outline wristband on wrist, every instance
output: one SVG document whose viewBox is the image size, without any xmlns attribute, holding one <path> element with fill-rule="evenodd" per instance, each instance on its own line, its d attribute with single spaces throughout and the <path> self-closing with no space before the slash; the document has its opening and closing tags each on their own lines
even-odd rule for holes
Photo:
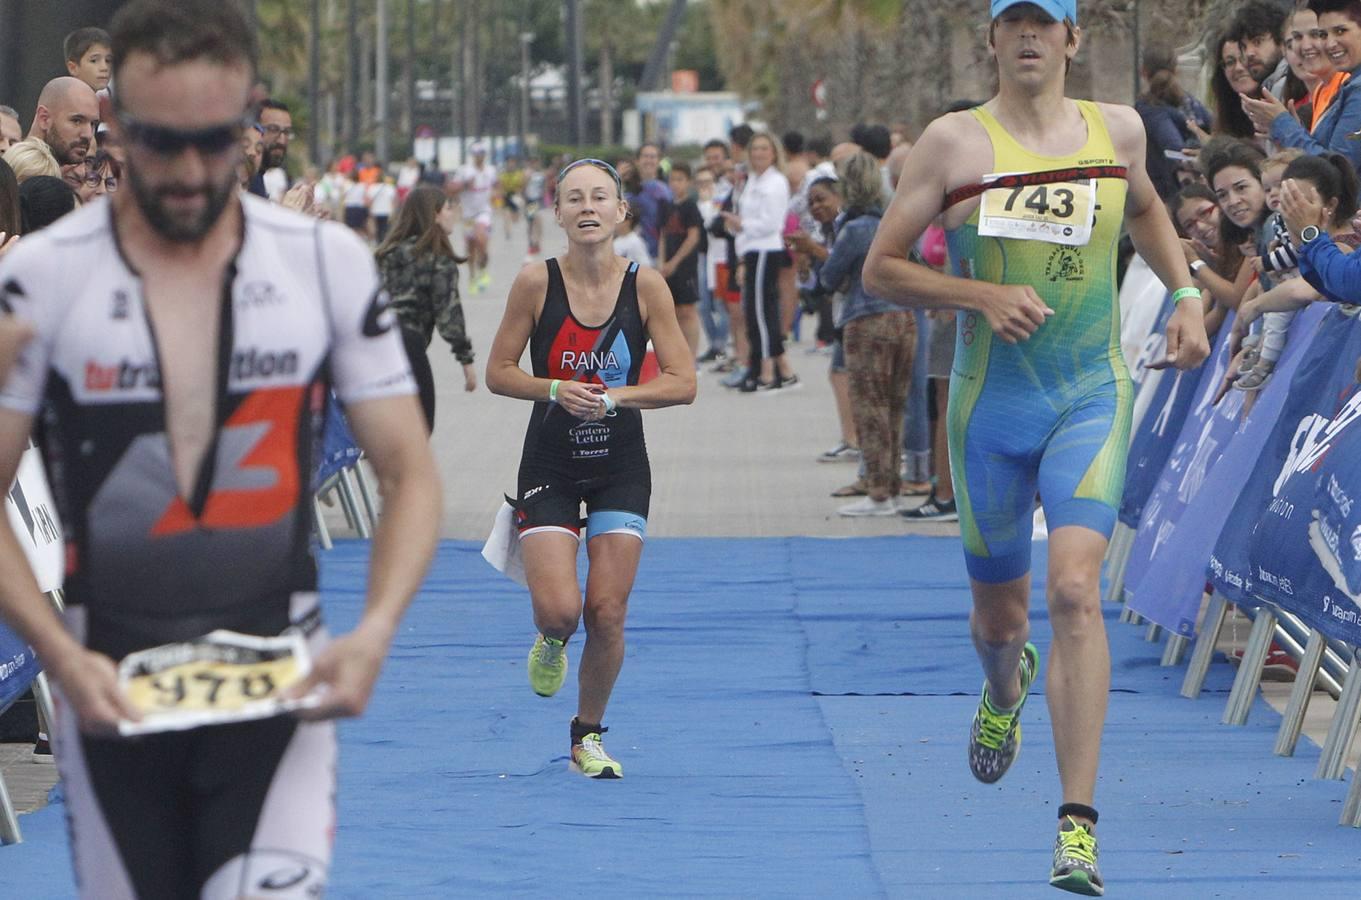
<svg viewBox="0 0 1361 900">
<path fill-rule="evenodd" d="M 603 395 L 603 401 L 605 405 L 605 414 L 608 415 L 613 414 L 617 408 L 617 403 L 611 396 L 607 390 Z"/>
<path fill-rule="evenodd" d="M 553 379 L 550 384 L 548 395 L 550 403 L 557 403 L 557 395 L 559 387 L 562 382 L 558 379 Z"/>
<path fill-rule="evenodd" d="M 1198 299 L 1202 298 L 1200 289 L 1193 287 L 1184 287 L 1175 291 L 1172 295 L 1174 306 L 1178 305 L 1182 300 L 1193 298 Z"/>
</svg>

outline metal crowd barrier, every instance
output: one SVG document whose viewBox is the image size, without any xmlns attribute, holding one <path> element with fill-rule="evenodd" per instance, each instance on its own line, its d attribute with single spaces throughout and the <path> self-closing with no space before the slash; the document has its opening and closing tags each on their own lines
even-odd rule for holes
<svg viewBox="0 0 1361 900">
<path fill-rule="evenodd" d="M 1361 727 L 1361 652 L 1308 627 L 1297 617 L 1266 602 L 1254 608 L 1241 607 L 1253 622 L 1221 721 L 1224 725 L 1244 725 L 1257 693 L 1270 647 L 1274 641 L 1299 664 L 1278 732 L 1273 753 L 1279 756 L 1293 756 L 1301 734 L 1308 706 L 1318 686 L 1338 700 L 1322 749 L 1314 778 L 1337 781 L 1345 777 L 1349 752 Z M 1205 609 L 1181 690 L 1183 698 L 1199 698 L 1231 603 L 1217 591 L 1212 593 Z M 1361 771 L 1354 772 L 1338 824 L 1361 828 Z M 1170 635 L 1162 665 L 1177 665 L 1189 641 L 1181 635 Z M 1124 575 L 1119 553 L 1128 554 L 1128 543 L 1122 551 L 1114 542 L 1108 561 L 1112 587 Z M 1152 624 L 1147 637 L 1156 641 L 1160 627 Z M 1112 588 L 1107 599 L 1124 600 Z M 1122 622 L 1132 618 L 1122 615 Z"/>
<path fill-rule="evenodd" d="M 312 508 L 314 526 L 323 549 L 330 550 L 334 544 L 329 529 L 324 520 L 322 509 L 323 502 L 328 495 L 334 495 L 338 500 L 349 527 L 362 539 L 370 539 L 377 524 L 379 509 L 371 478 L 363 464 L 362 456 L 354 465 L 342 468 L 323 482 L 314 493 Z"/>
</svg>

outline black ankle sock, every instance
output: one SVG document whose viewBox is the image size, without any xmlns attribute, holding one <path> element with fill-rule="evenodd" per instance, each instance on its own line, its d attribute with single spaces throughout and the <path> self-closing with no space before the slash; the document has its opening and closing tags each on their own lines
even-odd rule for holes
<svg viewBox="0 0 1361 900">
<path fill-rule="evenodd" d="M 602 726 L 598 723 L 584 723 L 580 722 L 574 717 L 571 723 L 571 742 L 575 744 L 579 743 L 586 735 L 595 733 L 596 735 L 603 732 Z"/>
<path fill-rule="evenodd" d="M 1068 816 L 1072 816 L 1089 820 L 1094 827 L 1097 822 L 1098 814 L 1096 809 L 1082 804 L 1072 803 L 1065 803 L 1060 806 L 1058 812 L 1059 819 L 1062 820 Z"/>
</svg>

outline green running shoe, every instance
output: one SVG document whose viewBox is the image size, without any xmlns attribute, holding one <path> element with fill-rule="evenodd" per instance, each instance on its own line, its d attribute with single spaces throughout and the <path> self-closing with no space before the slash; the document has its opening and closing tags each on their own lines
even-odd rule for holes
<svg viewBox="0 0 1361 900">
<path fill-rule="evenodd" d="M 571 768 L 590 778 L 617 779 L 622 778 L 622 768 L 619 763 L 610 757 L 603 748 L 602 733 L 609 729 L 602 727 L 599 732 L 588 733 L 581 738 L 580 742 L 573 745 L 571 749 Z"/>
<path fill-rule="evenodd" d="M 1104 885 L 1097 863 L 1098 854 L 1097 839 L 1088 826 L 1080 823 L 1070 816 L 1062 822 L 1056 840 L 1053 866 L 1049 882 L 1053 886 L 1073 893 L 1091 896 L 1104 896 Z"/>
<path fill-rule="evenodd" d="M 996 710 L 989 699 L 986 680 L 983 687 L 981 700 L 971 727 L 968 755 L 970 768 L 975 778 L 982 782 L 991 784 L 997 781 L 1006 773 L 1018 754 L 1021 743 L 1020 715 L 1039 667 L 1038 649 L 1029 641 L 1024 646 L 1020 664 L 1021 700 L 1013 710 L 1004 712 Z"/>
<path fill-rule="evenodd" d="M 563 686 L 569 667 L 568 658 L 565 651 L 566 642 L 546 637 L 541 634 L 537 636 L 528 658 L 528 673 L 531 686 L 536 694 L 546 697 L 552 696 Z"/>
</svg>

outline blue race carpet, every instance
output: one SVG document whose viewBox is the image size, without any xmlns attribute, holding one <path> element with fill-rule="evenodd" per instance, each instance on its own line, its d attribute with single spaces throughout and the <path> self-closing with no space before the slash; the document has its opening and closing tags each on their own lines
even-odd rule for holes
<svg viewBox="0 0 1361 900">
<path fill-rule="evenodd" d="M 596 897 L 1060 897 L 1046 882 L 1058 796 L 1047 710 L 1039 696 L 1026 709 L 1025 750 L 1007 779 L 991 788 L 971 780 L 963 746 L 982 678 L 967 635 L 968 595 L 957 541 L 932 539 L 668 539 L 650 541 L 632 601 L 628 656 L 607 720 L 607 746 L 626 768 L 623 782 L 594 783 L 568 772 L 567 727 L 575 705 L 574 681 L 554 699 L 535 698 L 525 681 L 524 660 L 533 636 L 527 594 L 486 566 L 471 543 L 444 543 L 425 588 L 407 618 L 368 715 L 343 726 L 339 821 L 331 898 L 522 896 L 584 892 Z M 1270 755 L 1278 717 L 1259 700 L 1245 729 L 1217 725 L 1232 670 L 1218 663 L 1199 702 L 1177 697 L 1182 670 L 1157 667 L 1161 648 L 1112 618 L 1113 688 L 1098 801 L 1108 897 L 1235 897 L 1250 889 L 1290 890 L 1312 898 L 1352 897 L 1361 878 L 1361 835 L 1336 825 L 1346 784 L 1311 780 L 1318 750 L 1304 741 L 1292 760 Z M 60 802 L 21 819 L 27 843 L 0 849 L 0 898 L 73 897 Z M 323 579 L 329 624 L 343 631 L 359 616 L 368 546 L 349 541 L 324 556 Z M 1049 636 L 1043 605 L 1044 544 L 1037 544 L 1033 638 L 1046 656 Z"/>
</svg>

